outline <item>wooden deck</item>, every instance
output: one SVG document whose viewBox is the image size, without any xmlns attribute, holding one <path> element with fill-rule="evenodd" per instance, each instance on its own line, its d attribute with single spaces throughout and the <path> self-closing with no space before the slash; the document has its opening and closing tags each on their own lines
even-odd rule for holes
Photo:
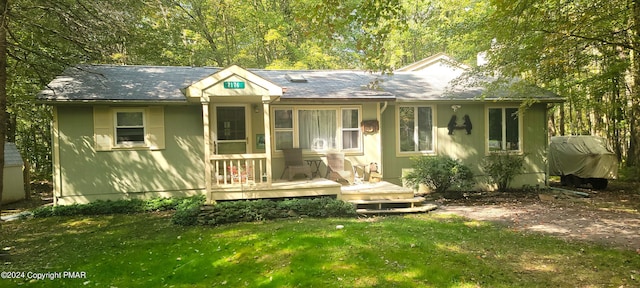
<svg viewBox="0 0 640 288">
<path fill-rule="evenodd" d="M 311 197 L 316 196 L 333 196 L 353 204 L 359 214 L 381 214 L 426 212 L 436 209 L 436 205 L 424 203 L 425 197 L 415 197 L 412 189 L 403 187 L 384 181 L 373 183 L 367 182 L 344 186 L 339 183 L 323 178 L 315 178 L 310 180 L 305 179 L 292 181 L 278 180 L 269 185 L 265 183 L 234 185 L 218 185 L 211 193 L 213 200 L 229 200 L 275 198 Z"/>
<path fill-rule="evenodd" d="M 270 184 L 262 183 L 250 183 L 230 185 L 220 185 L 213 188 L 211 192 L 212 199 L 217 200 L 231 200 L 250 199 L 273 198 L 289 198 L 298 197 L 321 196 L 337 196 L 340 192 L 341 184 L 335 182 L 324 178 L 315 178 L 310 180 L 304 179 L 291 181 L 281 180 L 277 180 Z"/>
</svg>

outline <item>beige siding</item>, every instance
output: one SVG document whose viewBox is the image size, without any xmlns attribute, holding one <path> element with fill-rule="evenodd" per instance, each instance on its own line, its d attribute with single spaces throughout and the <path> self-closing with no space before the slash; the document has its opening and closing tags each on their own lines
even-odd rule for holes
<svg viewBox="0 0 640 288">
<path fill-rule="evenodd" d="M 148 148 L 121 149 L 109 151 L 99 151 L 94 146 L 94 109 L 90 106 L 57 106 L 57 119 L 59 150 L 59 178 L 56 182 L 61 187 L 56 187 L 59 204 L 68 204 L 74 202 L 86 202 L 101 199 L 123 199 L 140 197 L 169 196 L 178 196 L 204 193 L 205 188 L 204 177 L 204 156 L 202 112 L 200 104 L 192 106 L 169 106 L 164 108 L 164 118 L 166 133 L 165 150 L 156 150 Z"/>
<path fill-rule="evenodd" d="M 157 107 L 149 107 L 147 110 L 147 125 L 146 140 L 151 150 L 160 150 L 165 148 L 164 108 L 155 106 Z"/>
<path fill-rule="evenodd" d="M 111 150 L 114 142 L 114 130 L 112 113 L 110 108 L 106 106 L 96 106 L 93 110 L 93 127 L 94 131 L 95 151 L 107 151 Z"/>
<path fill-rule="evenodd" d="M 451 106 L 455 103 L 442 103 L 434 106 L 436 110 L 436 155 L 447 155 L 460 160 L 471 168 L 475 175 L 477 185 L 475 189 L 494 189 L 486 184 L 486 176 L 481 169 L 481 161 L 487 154 L 485 136 L 485 112 L 487 105 L 495 105 L 495 103 L 488 104 L 482 103 L 470 103 L 460 104 L 460 108 L 454 112 Z M 512 184 L 512 188 L 521 188 L 525 185 L 538 186 L 543 186 L 545 182 L 547 136 L 545 116 L 546 112 L 546 104 L 535 104 L 525 110 L 523 115 L 522 138 L 523 152 L 526 156 L 525 172 L 516 178 Z M 382 143 L 384 158 L 383 164 L 384 170 L 384 180 L 397 184 L 401 184 L 402 169 L 410 168 L 412 163 L 411 159 L 412 155 L 404 155 L 397 153 L 398 140 L 395 133 L 397 129 L 396 110 L 391 104 L 382 116 Z M 472 133 L 467 135 L 465 130 L 455 130 L 452 136 L 448 134 L 447 125 L 453 114 L 457 115 L 457 124 L 462 126 L 464 114 L 469 116 L 473 125 Z M 509 103 L 517 106 L 519 103 Z"/>
</svg>

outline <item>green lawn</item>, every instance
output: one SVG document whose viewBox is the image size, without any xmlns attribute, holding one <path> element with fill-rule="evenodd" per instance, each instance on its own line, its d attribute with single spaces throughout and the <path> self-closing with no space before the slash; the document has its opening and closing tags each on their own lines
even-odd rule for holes
<svg viewBox="0 0 640 288">
<path fill-rule="evenodd" d="M 425 287 L 640 287 L 640 256 L 634 251 L 625 251 L 580 243 L 571 243 L 538 235 L 526 235 L 486 223 L 426 214 L 375 218 L 367 220 L 349 219 L 316 219 L 306 218 L 256 223 L 244 223 L 214 227 L 182 227 L 171 224 L 167 214 L 148 214 L 85 217 L 56 217 L 2 223 L 0 247 L 10 247 L 11 259 L 2 265 L 1 272 L 25 272 L 24 277 L 37 273 L 70 271 L 87 273 L 85 279 L 0 279 L 0 287 L 61 287 L 212 287 Z M 336 225 L 343 225 L 344 229 L 336 229 Z"/>
</svg>

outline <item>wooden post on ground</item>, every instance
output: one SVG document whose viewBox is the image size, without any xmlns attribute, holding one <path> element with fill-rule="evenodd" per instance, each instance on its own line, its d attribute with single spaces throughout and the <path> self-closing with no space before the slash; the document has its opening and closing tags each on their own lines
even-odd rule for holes
<svg viewBox="0 0 640 288">
<path fill-rule="evenodd" d="M 24 164 L 23 171 L 23 183 L 25 196 L 25 200 L 30 200 L 31 198 L 31 185 L 30 168 L 31 168 L 29 163 L 27 160 L 23 160 Z"/>
</svg>

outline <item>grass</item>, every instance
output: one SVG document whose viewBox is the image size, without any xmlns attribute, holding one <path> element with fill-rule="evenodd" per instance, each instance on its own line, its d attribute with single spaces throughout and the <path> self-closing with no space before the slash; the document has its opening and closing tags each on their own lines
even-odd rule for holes
<svg viewBox="0 0 640 288">
<path fill-rule="evenodd" d="M 143 213 L 145 214 L 86 217 L 56 217 L 1 223 L 0 247 L 9 247 L 10 259 L 0 267 L 0 272 L 86 272 L 86 279 L 0 279 L 0 287 L 78 287 L 209 287 L 214 286 L 237 287 L 631 287 L 640 286 L 640 256 L 634 251 L 627 251 L 582 243 L 572 243 L 536 234 L 527 235 L 484 222 L 471 221 L 451 216 L 437 216 L 425 214 L 364 219 L 299 219 L 225 225 L 217 227 L 181 227 L 170 224 L 168 213 Z M 344 225 L 344 229 L 337 229 L 336 225 Z"/>
</svg>

